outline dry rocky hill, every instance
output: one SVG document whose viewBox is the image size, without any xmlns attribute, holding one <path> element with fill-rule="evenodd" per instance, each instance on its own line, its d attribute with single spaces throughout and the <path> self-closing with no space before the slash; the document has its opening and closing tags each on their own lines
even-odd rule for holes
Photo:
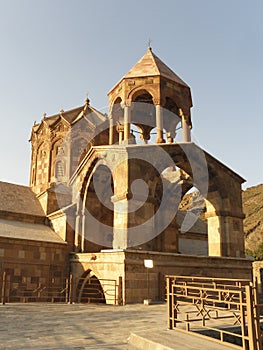
<svg viewBox="0 0 263 350">
<path fill-rule="evenodd" d="M 250 251 L 256 256 L 261 254 L 261 250 L 263 254 L 263 184 L 259 184 L 261 185 L 251 187 L 243 191 L 243 209 L 245 216 L 244 223 L 244 227 L 246 243 L 246 248 Z"/>
</svg>

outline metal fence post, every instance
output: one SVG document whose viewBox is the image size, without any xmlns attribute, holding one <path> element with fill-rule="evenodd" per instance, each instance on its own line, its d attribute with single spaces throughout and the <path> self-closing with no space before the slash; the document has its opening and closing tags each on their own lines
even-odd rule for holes
<svg viewBox="0 0 263 350">
<path fill-rule="evenodd" d="M 122 276 L 119 276 L 118 283 L 118 305 L 123 305 L 123 281 Z"/>
<path fill-rule="evenodd" d="M 73 276 L 74 275 L 70 274 L 69 285 L 69 303 L 72 304 L 73 302 L 73 287 L 74 289 L 73 280 Z"/>
<path fill-rule="evenodd" d="M 172 285 L 172 277 L 171 279 L 168 275 L 166 278 L 166 282 L 167 300 L 167 312 L 168 316 L 167 325 L 168 329 L 173 329 L 174 325 L 174 314 L 175 310 L 173 310 L 173 302 Z"/>
<path fill-rule="evenodd" d="M 68 303 L 69 301 L 69 280 L 67 277 L 66 281 L 65 294 L 65 303 Z"/>
<path fill-rule="evenodd" d="M 256 335 L 254 319 L 253 305 L 252 292 L 252 288 L 250 285 L 246 285 L 248 286 L 245 286 L 246 295 L 247 313 L 247 325 L 248 329 L 249 345 L 249 349 L 252 350 L 258 350 L 257 347 Z"/>
<path fill-rule="evenodd" d="M 1 299 L 2 304 L 5 305 L 6 289 L 6 271 L 3 272 L 2 283 Z"/>
<path fill-rule="evenodd" d="M 256 336 L 256 339 L 258 350 L 262 350 L 262 341 L 260 325 L 260 319 L 259 304 L 258 285 L 258 280 L 256 276 L 254 284 L 252 288 L 254 300 L 254 320 Z"/>
</svg>

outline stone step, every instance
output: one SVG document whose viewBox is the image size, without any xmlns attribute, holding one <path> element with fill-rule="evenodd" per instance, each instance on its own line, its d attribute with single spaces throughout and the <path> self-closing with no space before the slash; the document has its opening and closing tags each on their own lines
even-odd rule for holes
<svg viewBox="0 0 263 350">
<path fill-rule="evenodd" d="M 128 350 L 194 350 L 226 350 L 233 349 L 233 346 L 228 346 L 225 342 L 224 344 L 213 341 L 206 337 L 197 336 L 190 333 L 187 333 L 176 330 L 161 330 L 156 329 L 156 331 L 150 330 L 151 331 L 146 331 L 131 333 L 128 342 Z"/>
</svg>

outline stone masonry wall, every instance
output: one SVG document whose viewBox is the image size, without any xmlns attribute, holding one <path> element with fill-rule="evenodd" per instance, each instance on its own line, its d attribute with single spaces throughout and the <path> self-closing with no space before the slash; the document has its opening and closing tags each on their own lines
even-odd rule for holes
<svg viewBox="0 0 263 350">
<path fill-rule="evenodd" d="M 120 275 L 123 280 L 123 299 L 124 303 L 128 303 L 143 302 L 143 300 L 148 298 L 147 291 L 147 272 L 144 266 L 144 259 L 152 259 L 154 265 L 153 269 L 149 269 L 150 293 L 149 297 L 153 300 L 164 300 L 165 294 L 165 275 L 183 275 L 226 278 L 239 278 L 252 279 L 252 270 L 251 261 L 244 259 L 217 257 L 196 256 L 168 253 L 137 251 L 128 250 L 120 251 L 112 251 L 94 254 L 88 253 L 80 254 L 73 254 L 71 261 L 71 271 L 75 277 L 80 277 L 86 270 L 92 270 L 98 279 L 113 279 L 117 281 Z"/>
<path fill-rule="evenodd" d="M 7 295 L 18 293 L 21 295 L 21 290 L 33 290 L 39 286 L 61 286 L 65 284 L 65 280 L 68 276 L 68 249 L 67 244 L 62 244 L 37 241 L 32 241 L 17 239 L 0 238 L 0 289 L 1 291 L 3 271 L 5 271 L 7 275 Z"/>
</svg>

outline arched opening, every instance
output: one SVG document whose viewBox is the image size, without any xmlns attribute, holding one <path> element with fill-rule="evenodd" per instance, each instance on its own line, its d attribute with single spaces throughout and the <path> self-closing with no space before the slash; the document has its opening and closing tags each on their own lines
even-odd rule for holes
<svg viewBox="0 0 263 350">
<path fill-rule="evenodd" d="M 76 301 L 79 303 L 101 303 L 105 304 L 107 302 L 106 301 L 104 293 L 103 288 L 99 280 L 93 273 L 90 269 L 84 273 L 78 281 L 78 283 L 76 289 Z"/>
<path fill-rule="evenodd" d="M 152 194 L 154 198 L 155 208 L 155 227 L 156 233 L 155 238 L 143 246 L 146 250 L 150 249 L 158 251 L 173 252 L 179 252 L 183 254 L 208 255 L 208 243 L 207 224 L 205 216 L 206 205 L 206 201 L 197 188 L 193 187 L 192 178 L 181 169 L 173 164 L 164 169 L 160 175 L 152 182 Z M 162 208 L 161 214 L 157 216 L 158 210 Z M 161 227 L 165 222 L 165 227 Z"/>
<path fill-rule="evenodd" d="M 138 91 L 133 95 L 132 100 L 131 119 L 131 123 L 138 127 L 140 134 L 141 143 L 147 143 L 150 139 L 151 130 L 156 126 L 155 107 L 153 102 L 153 98 L 151 94 L 145 90 L 140 90 L 142 91 Z"/>
<path fill-rule="evenodd" d="M 176 221 L 176 215 L 184 187 L 181 182 L 181 172 L 174 164 L 170 164 L 167 168 L 164 168 L 160 175 L 156 178 L 153 190 L 155 206 L 155 212 L 157 213 L 160 211 L 159 215 L 155 215 L 155 226 L 159 233 L 154 239 L 153 245 L 155 250 L 160 251 L 178 253 L 178 245 L 179 227 Z"/>
<path fill-rule="evenodd" d="M 123 109 L 121 105 L 122 101 L 122 100 L 119 96 L 114 102 L 112 106 L 111 115 L 112 113 L 112 118 L 113 118 L 115 123 L 120 122 L 118 123 L 123 124 Z"/>
<path fill-rule="evenodd" d="M 56 164 L 55 165 L 55 179 L 59 182 L 63 181 L 65 174 L 65 165 L 63 161 L 61 160 L 57 160 Z"/>
<path fill-rule="evenodd" d="M 179 122 L 181 122 L 181 120 L 179 116 L 178 107 L 174 100 L 169 97 L 165 97 L 165 103 L 162 109 L 163 125 L 164 128 L 166 132 L 165 135 L 166 139 L 168 143 L 173 143 L 174 140 L 177 134 L 177 131 L 181 129 L 178 126 Z"/>
<path fill-rule="evenodd" d="M 61 147 L 63 139 L 59 138 L 55 140 L 54 141 L 51 148 L 50 157 L 49 177 L 51 182 L 56 181 L 63 181 L 63 179 L 65 175 L 65 167 L 64 163 L 63 158 L 65 158 L 65 152 L 64 147 Z"/>
<path fill-rule="evenodd" d="M 114 190 L 113 180 L 111 171 L 107 166 L 100 164 L 95 169 L 95 170 L 91 176 L 83 200 L 83 217 L 82 230 L 84 230 L 84 241 L 83 252 L 97 252 L 103 249 L 107 249 L 112 248 L 113 236 L 113 204 L 110 198 L 113 196 Z"/>
<path fill-rule="evenodd" d="M 200 255 L 208 256 L 208 242 L 207 225 L 207 221 L 205 217 L 206 205 L 205 198 L 201 194 L 199 190 L 195 187 L 191 187 L 183 196 L 178 208 L 176 216 L 176 221 L 179 227 L 178 248 L 179 252 L 183 254 Z"/>
<path fill-rule="evenodd" d="M 111 122 L 112 124 L 110 125 L 111 131 L 110 129 L 111 138 L 110 143 L 114 144 L 119 143 L 121 143 L 123 139 L 124 125 L 124 111 L 121 104 L 122 100 L 119 96 L 114 102 L 111 108 Z"/>
<path fill-rule="evenodd" d="M 131 124 L 131 129 L 130 127 L 131 133 L 131 135 L 134 139 L 134 143 L 137 144 L 145 144 L 146 142 L 147 141 L 143 139 L 143 133 L 141 128 L 134 124 Z"/>
<path fill-rule="evenodd" d="M 239 243 L 233 230 L 233 222 L 238 220 L 228 215 L 227 210 L 230 206 L 228 197 L 224 193 L 224 184 L 218 182 L 221 181 L 215 176 L 216 172 L 207 163 L 201 152 L 196 148 L 191 147 L 191 153 L 185 148 L 181 146 L 181 152 L 174 153 L 173 158 L 174 164 L 180 167 L 178 180 L 172 180 L 173 173 L 171 172 L 171 177 L 170 181 L 178 182 L 182 189 L 182 196 L 178 204 L 179 212 L 182 211 L 181 216 L 181 221 L 177 216 L 178 233 L 184 241 L 185 245 L 183 250 L 182 245 L 178 247 L 179 252 L 187 254 L 197 254 L 213 256 L 239 256 L 240 252 Z M 195 200 L 189 203 L 187 208 L 183 204 L 187 197 Z M 197 206 L 196 203 L 200 203 L 200 196 L 202 201 L 202 206 Z M 203 232 L 207 233 L 206 238 Z M 199 244 L 200 249 L 196 250 Z"/>
</svg>

